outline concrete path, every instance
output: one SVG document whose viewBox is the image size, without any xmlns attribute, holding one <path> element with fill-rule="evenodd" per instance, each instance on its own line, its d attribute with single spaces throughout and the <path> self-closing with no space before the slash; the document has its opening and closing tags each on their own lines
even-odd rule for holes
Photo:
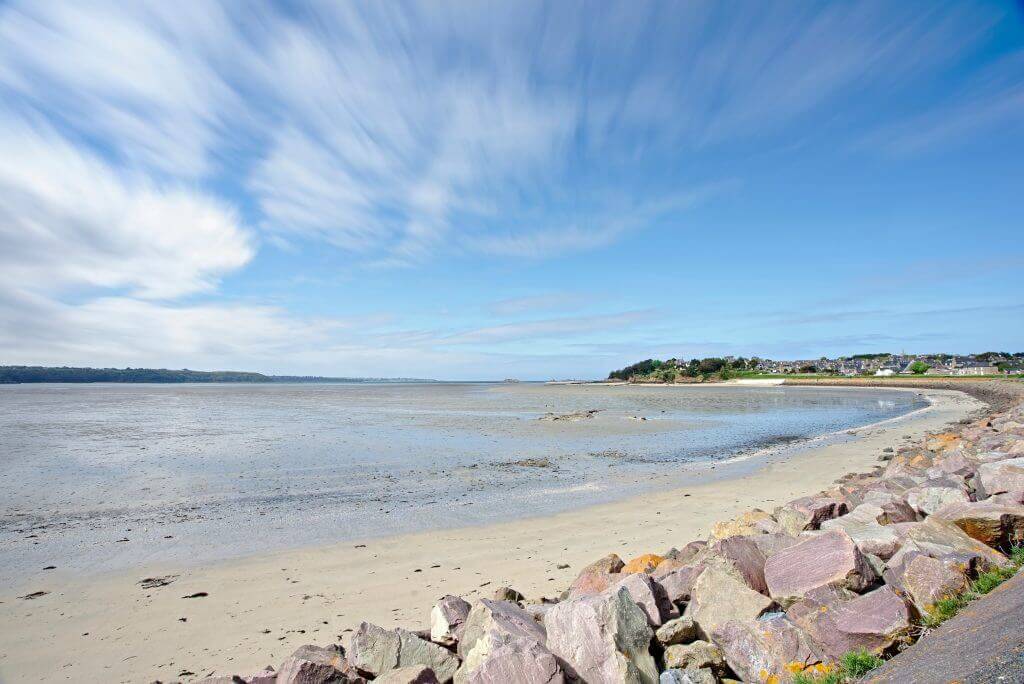
<svg viewBox="0 0 1024 684">
<path fill-rule="evenodd" d="M 867 682 L 893 684 L 945 684 L 954 682 L 961 684 L 1024 683 L 1024 572 L 1021 572 L 986 596 L 972 603 L 954 618 L 945 623 L 910 649 L 894 658 L 867 678 Z"/>
</svg>

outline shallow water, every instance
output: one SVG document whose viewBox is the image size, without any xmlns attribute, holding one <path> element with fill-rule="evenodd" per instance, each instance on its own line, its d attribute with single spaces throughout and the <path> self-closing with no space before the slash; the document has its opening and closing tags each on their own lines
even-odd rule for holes
<svg viewBox="0 0 1024 684">
<path fill-rule="evenodd" d="M 0 579 L 13 582 L 50 565 L 90 572 L 161 562 L 198 562 L 332 541 L 545 514 L 677 485 L 686 476 L 685 464 L 723 459 L 769 445 L 797 441 L 895 417 L 927 405 L 918 394 L 880 389 L 788 387 L 662 387 L 447 383 L 443 384 L 226 385 L 0 385 Z M 545 415 L 597 411 L 577 420 L 541 420 Z"/>
</svg>

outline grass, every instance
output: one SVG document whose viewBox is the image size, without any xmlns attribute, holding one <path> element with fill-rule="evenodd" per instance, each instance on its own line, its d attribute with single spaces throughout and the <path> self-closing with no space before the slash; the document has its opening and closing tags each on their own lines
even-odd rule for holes
<svg viewBox="0 0 1024 684">
<path fill-rule="evenodd" d="M 841 658 L 837 666 L 827 672 L 819 672 L 807 671 L 796 673 L 793 680 L 793 684 L 844 684 L 855 681 L 883 664 L 883 658 L 862 649 L 845 653 Z"/>
</svg>

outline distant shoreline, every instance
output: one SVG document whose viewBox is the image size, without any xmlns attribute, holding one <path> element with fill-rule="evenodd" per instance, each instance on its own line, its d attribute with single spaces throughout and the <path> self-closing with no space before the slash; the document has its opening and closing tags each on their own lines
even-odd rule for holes
<svg viewBox="0 0 1024 684">
<path fill-rule="evenodd" d="M 106 368 L 23 366 L 0 366 L 0 384 L 84 383 L 159 384 L 204 383 L 246 383 L 253 384 L 298 383 L 433 383 L 437 380 L 416 378 L 380 378 L 268 375 L 260 373 L 243 371 L 197 371 L 186 369 Z"/>
</svg>

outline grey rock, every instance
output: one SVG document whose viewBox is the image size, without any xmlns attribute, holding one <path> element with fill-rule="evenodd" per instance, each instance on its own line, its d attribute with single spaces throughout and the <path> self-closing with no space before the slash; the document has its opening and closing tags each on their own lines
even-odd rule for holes
<svg viewBox="0 0 1024 684">
<path fill-rule="evenodd" d="M 695 622 L 690 618 L 684 617 L 680 617 L 667 622 L 656 630 L 655 636 L 659 643 L 666 646 L 688 643 L 697 639 L 698 635 L 698 631 Z"/>
<path fill-rule="evenodd" d="M 460 637 L 462 629 L 471 609 L 471 604 L 459 597 L 450 595 L 446 595 L 432 608 L 430 620 L 430 637 L 432 641 L 450 646 L 456 644 Z"/>
<path fill-rule="evenodd" d="M 352 637 L 350 661 L 355 670 L 368 676 L 379 676 L 389 671 L 410 666 L 422 665 L 430 668 L 440 682 L 451 681 L 459 665 L 459 660 L 448 650 L 438 645 L 420 638 L 408 631 L 402 629 L 386 630 L 370 623 L 362 622 Z"/>
</svg>

